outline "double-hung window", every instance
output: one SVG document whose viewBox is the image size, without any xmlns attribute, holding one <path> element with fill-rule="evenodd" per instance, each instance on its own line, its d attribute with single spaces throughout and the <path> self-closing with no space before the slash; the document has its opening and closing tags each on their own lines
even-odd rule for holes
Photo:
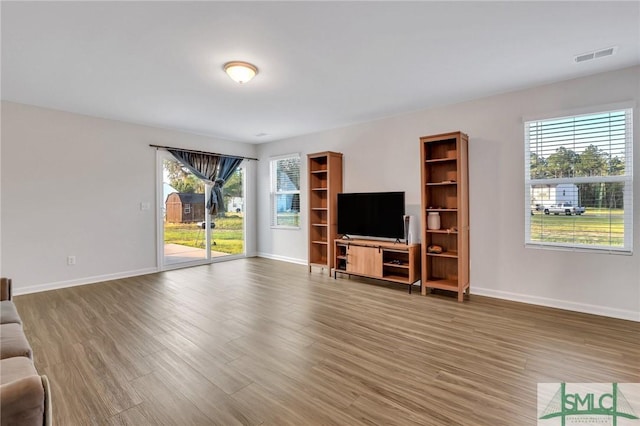
<svg viewBox="0 0 640 426">
<path fill-rule="evenodd" d="M 633 200 L 632 109 L 622 108 L 586 114 L 525 122 L 525 241 L 527 246 L 550 247 L 593 250 L 624 253 L 632 253 Z"/>
<path fill-rule="evenodd" d="M 270 162 L 271 170 L 271 226 L 282 228 L 299 228 L 300 220 L 300 155 L 294 154 L 280 157 L 272 158 Z"/>
</svg>

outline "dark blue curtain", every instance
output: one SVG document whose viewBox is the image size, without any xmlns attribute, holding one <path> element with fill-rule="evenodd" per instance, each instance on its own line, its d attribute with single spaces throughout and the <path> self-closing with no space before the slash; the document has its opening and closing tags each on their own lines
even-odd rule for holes
<svg viewBox="0 0 640 426">
<path fill-rule="evenodd" d="M 242 158 L 226 157 L 219 157 L 218 174 L 213 186 L 207 207 L 212 215 L 226 211 L 224 201 L 222 188 L 226 182 L 232 175 L 243 160 Z"/>
<path fill-rule="evenodd" d="M 227 157 L 220 157 L 219 167 L 218 178 L 223 180 L 226 182 L 236 170 L 238 166 L 242 163 L 243 159 L 239 158 Z"/>
<path fill-rule="evenodd" d="M 196 176 L 208 183 L 213 185 L 206 207 L 212 216 L 225 211 L 222 188 L 226 182 L 243 160 L 242 158 L 221 156 L 217 155 L 202 153 L 197 153 L 175 149 L 167 149 L 173 156 Z"/>
<path fill-rule="evenodd" d="M 218 165 L 222 157 L 216 155 L 212 155 L 201 153 L 196 153 L 174 149 L 168 149 L 169 152 L 181 163 L 195 175 L 199 178 L 210 184 L 214 184 L 218 173 Z"/>
</svg>

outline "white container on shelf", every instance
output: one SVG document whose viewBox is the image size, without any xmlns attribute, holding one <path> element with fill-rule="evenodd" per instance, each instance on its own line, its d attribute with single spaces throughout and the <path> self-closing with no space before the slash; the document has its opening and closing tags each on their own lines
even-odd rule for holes
<svg viewBox="0 0 640 426">
<path fill-rule="evenodd" d="M 441 224 L 439 212 L 429 212 L 428 215 L 427 221 L 427 225 L 428 229 L 433 230 L 439 230 L 441 226 Z"/>
</svg>

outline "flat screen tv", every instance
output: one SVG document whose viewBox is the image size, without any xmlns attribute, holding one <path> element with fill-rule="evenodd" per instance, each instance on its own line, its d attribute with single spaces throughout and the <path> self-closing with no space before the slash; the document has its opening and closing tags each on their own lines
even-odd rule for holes
<svg viewBox="0 0 640 426">
<path fill-rule="evenodd" d="M 374 192 L 370 193 L 338 193 L 337 213 L 337 230 L 339 234 L 351 236 L 365 236 L 404 239 L 405 192 Z"/>
</svg>

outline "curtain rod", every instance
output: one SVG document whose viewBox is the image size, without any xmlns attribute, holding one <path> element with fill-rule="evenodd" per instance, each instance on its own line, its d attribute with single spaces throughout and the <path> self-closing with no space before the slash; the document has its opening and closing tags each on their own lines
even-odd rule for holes
<svg viewBox="0 0 640 426">
<path fill-rule="evenodd" d="M 221 156 L 234 158 L 238 158 L 242 159 L 260 161 L 256 158 L 248 157 L 233 155 L 222 154 L 203 151 L 195 150 L 180 148 L 150 144 L 149 146 L 158 149 L 165 149 L 169 150 L 170 149 L 182 151 L 199 154 L 203 154 Z"/>
</svg>

